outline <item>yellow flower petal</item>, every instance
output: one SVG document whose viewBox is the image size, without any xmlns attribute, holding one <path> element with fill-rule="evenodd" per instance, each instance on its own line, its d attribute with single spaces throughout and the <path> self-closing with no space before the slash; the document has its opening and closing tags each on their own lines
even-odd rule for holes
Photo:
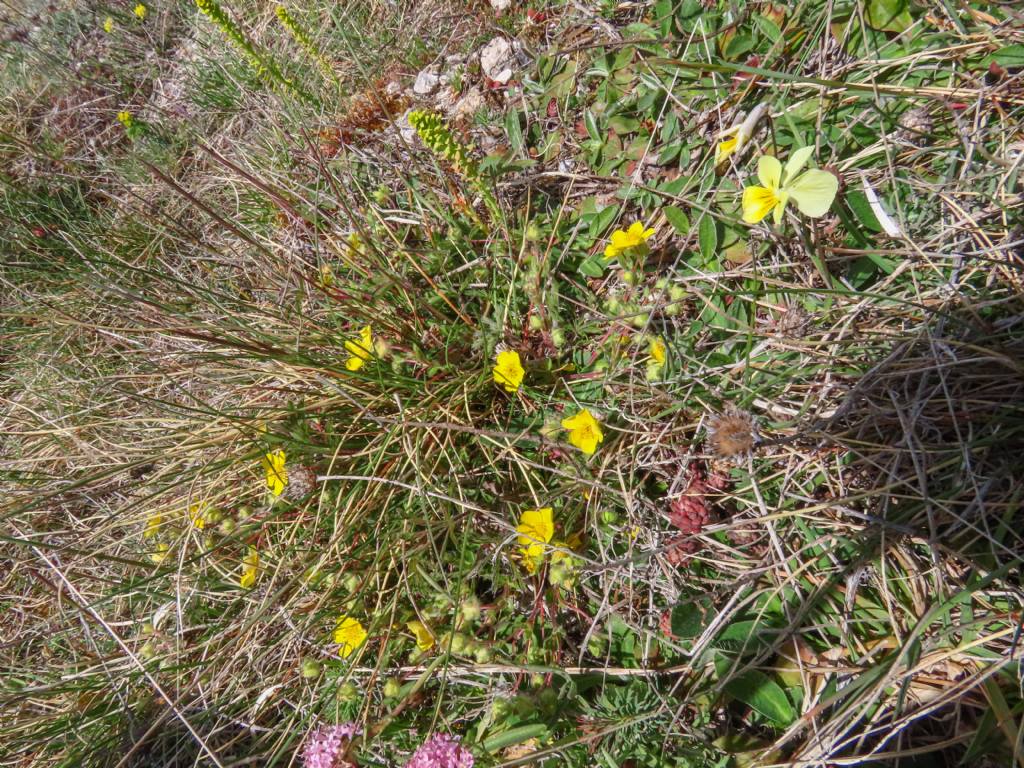
<svg viewBox="0 0 1024 768">
<path fill-rule="evenodd" d="M 574 416 L 562 420 L 561 424 L 563 428 L 569 430 L 568 441 L 588 455 L 592 455 L 596 450 L 599 443 L 603 442 L 603 435 L 599 423 L 587 409 L 583 409 Z"/>
<path fill-rule="evenodd" d="M 430 629 L 424 624 L 417 620 L 407 622 L 406 627 L 415 635 L 417 647 L 420 651 L 429 651 L 435 644 L 435 639 Z"/>
<path fill-rule="evenodd" d="M 831 172 L 815 169 L 811 169 L 806 171 L 786 187 L 786 191 L 792 197 L 801 213 L 812 218 L 823 216 L 829 209 L 837 194 L 839 183 L 837 178 Z"/>
<path fill-rule="evenodd" d="M 665 342 L 661 339 L 656 337 L 650 340 L 649 353 L 653 361 L 659 365 L 664 365 L 667 359 Z"/>
<path fill-rule="evenodd" d="M 492 372 L 494 382 L 503 387 L 506 392 L 513 393 L 519 390 L 522 383 L 525 372 L 522 366 L 518 352 L 510 350 L 497 353 L 496 362 Z"/>
<path fill-rule="evenodd" d="M 790 155 L 785 166 L 783 177 L 782 186 L 789 186 L 807 163 L 815 148 L 809 146 L 796 149 Z"/>
<path fill-rule="evenodd" d="M 146 16 L 147 10 L 146 6 L 140 2 L 134 7 L 133 12 L 135 16 L 141 20 L 144 20 Z"/>
<path fill-rule="evenodd" d="M 243 569 L 239 581 L 241 587 L 247 589 L 255 585 L 257 579 L 259 562 L 259 557 L 257 549 L 253 546 L 249 546 L 246 555 L 243 559 Z"/>
<path fill-rule="evenodd" d="M 743 220 L 747 223 L 758 223 L 768 215 L 779 203 L 779 199 L 772 190 L 758 186 L 751 186 L 744 189 L 742 200 Z"/>
<path fill-rule="evenodd" d="M 350 357 L 346 361 L 346 368 L 350 371 L 358 371 L 368 359 L 370 359 L 373 349 L 373 340 L 371 326 L 367 325 L 358 332 L 360 336 L 358 340 L 347 340 L 344 344 L 346 350 L 350 353 Z"/>
<path fill-rule="evenodd" d="M 738 138 L 734 136 L 718 143 L 715 150 L 715 157 L 714 162 L 716 166 L 721 164 L 726 160 L 737 150 L 739 142 Z"/>
<path fill-rule="evenodd" d="M 782 167 L 777 158 L 769 155 L 762 155 L 759 160 L 758 167 L 758 176 L 762 184 L 770 190 L 774 191 L 779 189 L 781 185 Z"/>
<path fill-rule="evenodd" d="M 282 449 L 278 449 L 265 455 L 263 462 L 266 473 L 266 484 L 271 493 L 275 496 L 280 496 L 288 484 L 288 476 L 286 466 L 286 454 Z"/>
<path fill-rule="evenodd" d="M 517 543 L 526 546 L 540 546 L 543 551 L 543 544 L 550 542 L 554 534 L 553 508 L 542 508 L 534 510 L 526 510 L 521 513 L 519 525 L 515 528 L 518 534 Z"/>
<path fill-rule="evenodd" d="M 347 616 L 340 616 L 332 636 L 335 643 L 339 644 L 338 654 L 342 658 L 346 658 L 364 643 L 368 634 L 358 620 Z"/>
</svg>

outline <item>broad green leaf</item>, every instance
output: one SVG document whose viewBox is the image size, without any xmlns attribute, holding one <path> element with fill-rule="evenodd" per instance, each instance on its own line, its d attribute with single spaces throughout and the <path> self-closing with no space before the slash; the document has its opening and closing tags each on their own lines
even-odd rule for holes
<svg viewBox="0 0 1024 768">
<path fill-rule="evenodd" d="M 522 152 L 524 148 L 523 134 L 521 129 L 518 111 L 512 111 L 505 117 L 505 128 L 509 141 L 510 146 L 517 152 Z"/>
<path fill-rule="evenodd" d="M 1024 45 L 1018 44 L 1003 47 L 993 52 L 990 56 L 991 60 L 1004 67 L 1024 67 Z"/>
<path fill-rule="evenodd" d="M 866 15 L 867 24 L 875 30 L 899 33 L 903 32 L 914 23 L 908 9 L 906 0 L 870 0 L 867 4 Z"/>
<path fill-rule="evenodd" d="M 700 220 L 698 232 L 698 238 L 700 250 L 706 264 L 710 262 L 716 253 L 718 241 L 717 227 L 713 218 L 709 215 L 705 214 Z"/>
<path fill-rule="evenodd" d="M 606 263 L 603 257 L 599 255 L 595 255 L 588 258 L 579 265 L 578 270 L 583 275 L 596 278 L 602 276 L 605 270 Z"/>
<path fill-rule="evenodd" d="M 520 744 L 535 739 L 543 739 L 549 731 L 546 725 L 540 723 L 520 726 L 492 736 L 484 740 L 483 748 L 486 752 L 494 753 L 513 745 Z"/>
<path fill-rule="evenodd" d="M 679 235 L 684 236 L 688 235 L 690 230 L 690 222 L 686 212 L 675 206 L 666 206 L 662 210 L 667 220 Z"/>
<path fill-rule="evenodd" d="M 727 693 L 747 705 L 766 718 L 781 725 L 788 725 L 795 719 L 796 715 L 792 705 L 782 687 L 767 675 L 757 670 L 749 670 L 741 676 L 729 681 L 724 687 Z"/>
</svg>

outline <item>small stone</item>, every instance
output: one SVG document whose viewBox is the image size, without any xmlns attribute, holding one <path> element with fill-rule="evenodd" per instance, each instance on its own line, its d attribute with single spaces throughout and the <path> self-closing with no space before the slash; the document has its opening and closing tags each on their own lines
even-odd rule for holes
<svg viewBox="0 0 1024 768">
<path fill-rule="evenodd" d="M 498 13 L 502 13 L 510 8 L 513 0 L 489 0 L 490 4 L 494 10 Z"/>
<path fill-rule="evenodd" d="M 506 68 L 502 70 L 492 78 L 493 81 L 502 84 L 507 84 L 511 80 L 513 72 L 511 68 Z"/>
<path fill-rule="evenodd" d="M 480 61 L 482 73 L 493 80 L 506 69 L 513 62 L 515 55 L 511 43 L 503 37 L 494 37 L 480 52 Z"/>
<path fill-rule="evenodd" d="M 461 98 L 456 102 L 452 110 L 452 114 L 455 119 L 470 119 L 484 104 L 484 99 L 483 94 L 476 88 L 470 90 Z"/>
<path fill-rule="evenodd" d="M 428 95 L 434 92 L 440 83 L 440 77 L 437 73 L 426 70 L 422 70 L 418 75 L 413 86 L 413 92 L 418 95 Z"/>
</svg>

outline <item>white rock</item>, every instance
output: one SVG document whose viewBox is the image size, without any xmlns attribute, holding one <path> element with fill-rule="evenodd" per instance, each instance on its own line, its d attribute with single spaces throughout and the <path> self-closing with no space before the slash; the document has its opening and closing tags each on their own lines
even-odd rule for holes
<svg viewBox="0 0 1024 768">
<path fill-rule="evenodd" d="M 508 9 L 512 5 L 512 0 L 490 0 L 490 4 L 496 12 L 501 13 Z"/>
<path fill-rule="evenodd" d="M 413 110 L 411 107 L 402 116 L 396 120 L 396 124 L 404 141 L 411 143 L 415 142 L 417 134 L 415 129 L 409 122 L 409 116 Z"/>
<path fill-rule="evenodd" d="M 484 103 L 484 99 L 483 94 L 475 88 L 468 91 L 455 105 L 452 111 L 453 117 L 457 119 L 469 119 Z"/>
<path fill-rule="evenodd" d="M 438 86 L 440 82 L 440 78 L 438 74 L 427 70 L 422 70 L 417 76 L 413 88 L 414 93 L 418 95 L 427 95 L 433 92 Z"/>
<path fill-rule="evenodd" d="M 515 55 L 512 45 L 504 37 L 496 37 L 480 50 L 480 62 L 482 73 L 493 80 L 513 63 Z"/>
<path fill-rule="evenodd" d="M 492 80 L 498 83 L 503 84 L 507 84 L 511 78 L 513 73 L 511 68 L 505 68 L 500 72 L 493 77 Z"/>
</svg>

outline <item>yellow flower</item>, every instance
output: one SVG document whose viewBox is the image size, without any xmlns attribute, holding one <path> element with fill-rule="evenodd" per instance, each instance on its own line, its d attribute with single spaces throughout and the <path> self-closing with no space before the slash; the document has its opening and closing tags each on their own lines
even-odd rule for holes
<svg viewBox="0 0 1024 768">
<path fill-rule="evenodd" d="M 193 526 L 199 530 L 203 530 L 207 522 L 207 515 L 208 505 L 204 503 L 198 503 L 190 506 L 189 511 L 189 519 Z"/>
<path fill-rule="evenodd" d="M 255 585 L 258 573 L 259 557 L 257 549 L 253 546 L 249 546 L 246 554 L 242 561 L 243 567 L 239 582 L 241 587 L 247 589 Z"/>
<path fill-rule="evenodd" d="M 122 124 L 125 129 L 129 129 L 133 126 L 134 122 L 132 115 L 129 111 L 120 111 L 117 115 L 118 121 Z"/>
<path fill-rule="evenodd" d="M 109 34 L 112 33 L 114 26 L 114 20 L 109 15 L 105 20 L 103 24 L 103 28 L 105 32 Z"/>
<path fill-rule="evenodd" d="M 356 619 L 346 616 L 340 616 L 333 632 L 333 641 L 339 645 L 338 653 L 341 658 L 346 658 L 363 644 L 367 637 L 367 633 L 360 622 Z"/>
<path fill-rule="evenodd" d="M 666 346 L 664 342 L 661 338 L 655 337 L 650 340 L 649 347 L 649 355 L 654 362 L 660 366 L 664 365 L 667 359 L 666 352 Z"/>
<path fill-rule="evenodd" d="M 329 264 L 323 264 L 320 268 L 318 283 L 324 289 L 332 287 L 335 283 L 335 277 L 332 269 Z"/>
<path fill-rule="evenodd" d="M 524 371 L 517 351 L 507 350 L 497 353 L 496 364 L 493 368 L 493 380 L 511 394 L 518 391 L 524 377 Z"/>
<path fill-rule="evenodd" d="M 716 145 L 714 162 L 717 167 L 735 153 L 742 152 L 751 139 L 761 118 L 767 111 L 767 104 L 761 103 L 752 110 L 742 122 L 720 133 L 719 137 L 723 139 Z"/>
<path fill-rule="evenodd" d="M 139 3 L 134 7 L 133 12 L 136 17 L 141 20 L 145 19 L 147 13 L 147 9 L 145 5 L 141 3 Z"/>
<path fill-rule="evenodd" d="M 569 430 L 568 438 L 570 443 L 588 455 L 592 455 L 596 450 L 599 443 L 603 442 L 603 435 L 599 423 L 587 409 L 583 409 L 574 416 L 562 420 L 561 425 L 564 429 Z"/>
<path fill-rule="evenodd" d="M 626 230 L 617 230 L 612 233 L 609 244 L 605 247 L 604 256 L 609 259 L 615 258 L 625 251 L 638 248 L 640 246 L 645 246 L 647 240 L 656 233 L 654 229 L 645 229 L 643 224 L 638 221 L 633 224 Z"/>
<path fill-rule="evenodd" d="M 158 543 L 156 546 L 156 550 L 150 553 L 149 556 L 152 562 L 159 565 L 167 556 L 169 548 L 166 543 Z"/>
<path fill-rule="evenodd" d="M 420 651 L 429 651 L 435 644 L 435 639 L 430 629 L 424 624 L 417 620 L 407 622 L 406 626 L 415 636 L 417 647 Z"/>
<path fill-rule="evenodd" d="M 650 357 L 647 363 L 647 379 L 650 381 L 656 381 L 661 378 L 667 359 L 667 353 L 666 346 L 663 340 L 658 337 L 653 337 L 649 343 L 649 353 Z"/>
<path fill-rule="evenodd" d="M 517 541 L 521 548 L 520 554 L 524 567 L 528 573 L 534 573 L 542 560 L 547 545 L 554 535 L 553 508 L 543 508 L 535 510 L 525 510 L 521 515 L 519 525 L 515 528 L 518 534 Z"/>
<path fill-rule="evenodd" d="M 761 156 L 758 166 L 758 176 L 763 186 L 751 186 L 744 189 L 742 198 L 743 220 L 748 223 L 758 223 L 772 211 L 776 226 L 781 222 L 785 208 L 792 197 L 801 213 L 812 218 L 820 217 L 828 211 L 838 191 L 838 179 L 831 173 L 817 169 L 810 169 L 800 173 L 813 151 L 813 147 L 803 147 L 793 152 L 784 169 L 777 158 L 767 155 Z"/>
<path fill-rule="evenodd" d="M 288 484 L 288 475 L 286 467 L 286 454 L 282 449 L 278 449 L 270 453 L 267 453 L 263 459 L 263 463 L 266 474 L 266 484 L 271 493 L 275 496 L 280 496 Z"/>
<path fill-rule="evenodd" d="M 370 357 L 373 349 L 373 340 L 371 326 L 366 326 L 359 331 L 360 336 L 359 340 L 347 340 L 344 345 L 350 355 L 345 364 L 348 371 L 358 371 Z"/>
<path fill-rule="evenodd" d="M 159 513 L 156 513 L 147 518 L 143 534 L 143 539 L 150 539 L 157 535 L 163 522 L 163 515 Z"/>
</svg>

